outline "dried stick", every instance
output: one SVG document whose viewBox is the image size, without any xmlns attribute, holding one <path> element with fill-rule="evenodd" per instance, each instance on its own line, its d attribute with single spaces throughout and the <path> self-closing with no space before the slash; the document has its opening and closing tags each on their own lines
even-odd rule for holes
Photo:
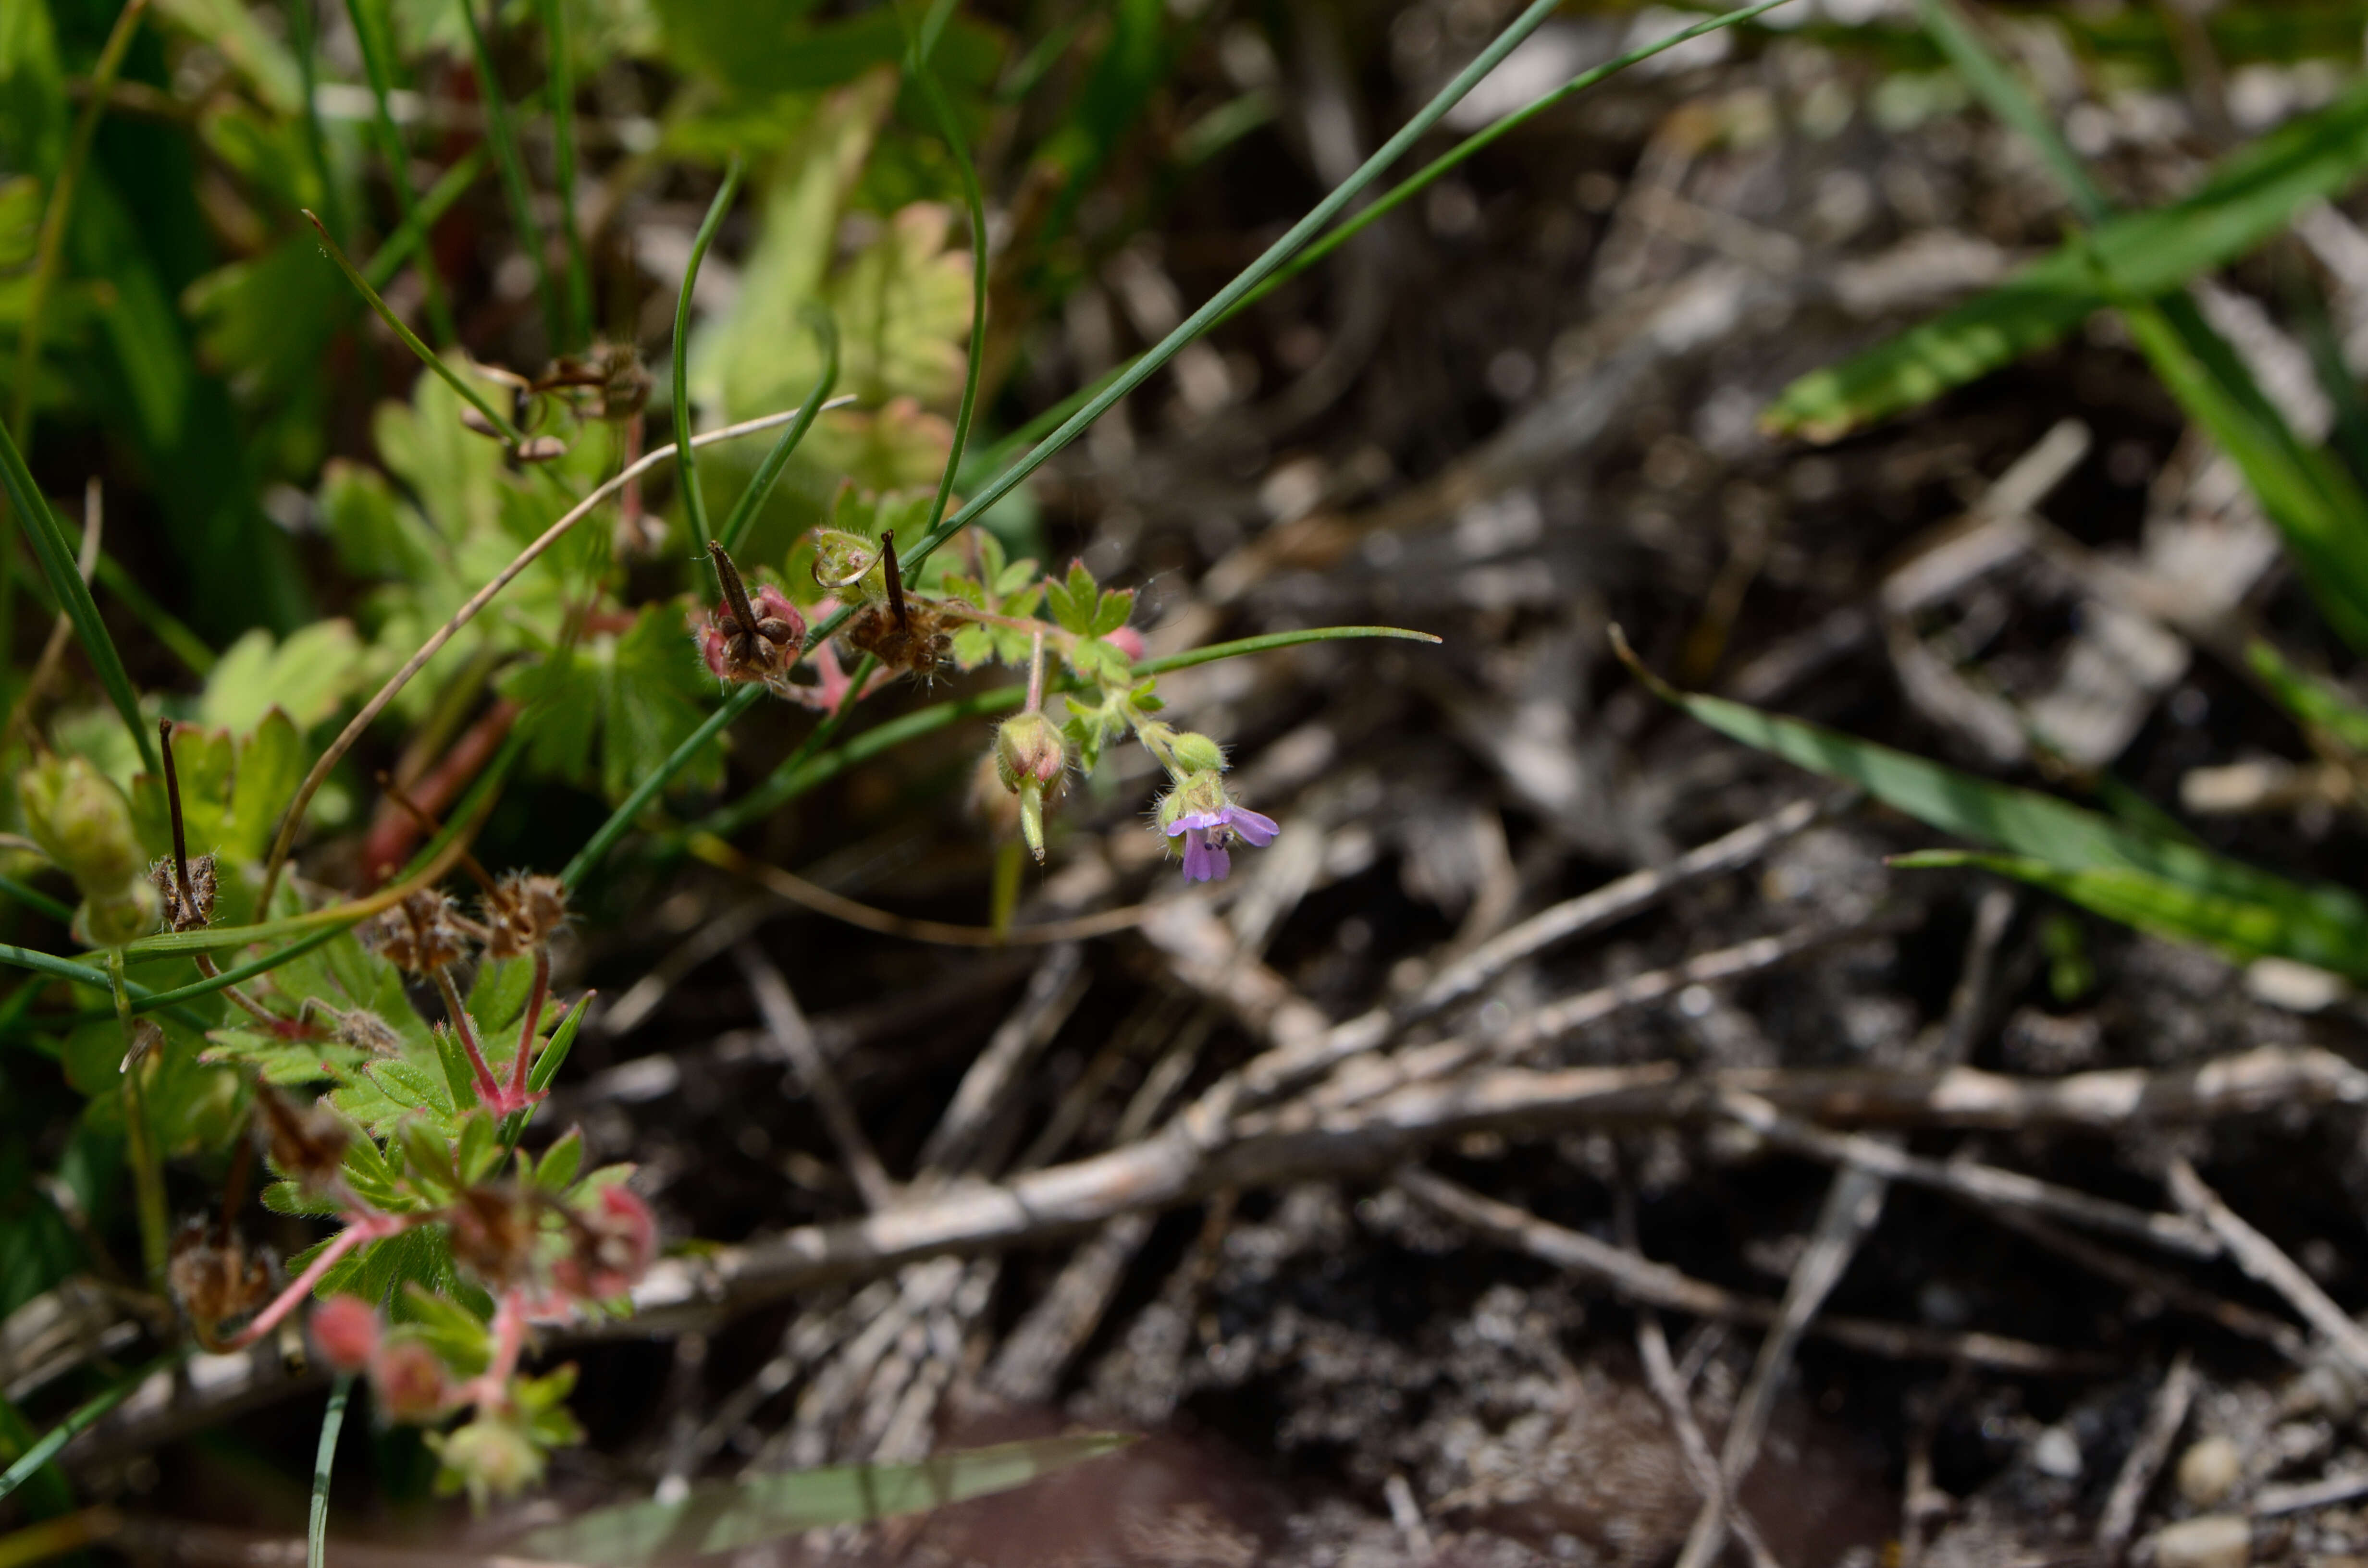
<svg viewBox="0 0 2368 1568">
<path fill-rule="evenodd" d="M 1830 1185 L 1810 1241 L 1793 1269 L 1772 1329 L 1763 1340 L 1751 1374 L 1727 1427 L 1720 1456 L 1720 1471 L 1725 1485 L 1737 1488 L 1756 1463 L 1776 1399 L 1801 1338 L 1806 1334 L 1863 1240 L 1879 1220 L 1889 1185 L 1883 1177 L 1853 1166 L 1845 1166 Z M 1679 1568 L 1708 1568 L 1724 1548 L 1729 1521 L 1720 1495 L 1706 1498 L 1679 1560 Z"/>
<path fill-rule="evenodd" d="M 988 1123 L 1000 1109 L 1025 1070 L 1066 1019 L 1081 994 L 1082 949 L 1074 942 L 1056 946 L 1035 970 L 1018 1006 L 996 1029 L 963 1076 L 955 1094 L 924 1143 L 918 1167 L 939 1177 L 967 1169 L 977 1154 Z"/>
<path fill-rule="evenodd" d="M 2215 1236 L 2194 1221 L 2109 1200 L 2006 1169 L 1953 1159 L 1945 1161 L 1912 1155 L 1890 1142 L 1862 1135 L 1830 1133 L 1784 1114 L 1757 1096 L 1732 1091 L 1718 1096 L 1717 1108 L 1779 1147 L 1831 1164 L 1864 1170 L 1894 1180 L 1938 1190 L 1983 1207 L 2004 1204 L 2123 1236 L 2195 1259 L 2216 1258 L 2224 1249 Z"/>
<path fill-rule="evenodd" d="M 2187 1160 L 2179 1156 L 2167 1168 L 2166 1180 L 2173 1199 L 2218 1235 L 2243 1271 L 2283 1296 L 2304 1320 L 2327 1337 L 2354 1369 L 2368 1373 L 2368 1331 L 2346 1312 L 2275 1244 L 2230 1210 L 2200 1177 Z"/>
<path fill-rule="evenodd" d="M 1706 1318 L 1755 1324 L 1779 1324 L 1787 1312 L 1782 1303 L 1740 1295 L 1481 1195 L 1425 1170 L 1411 1168 L 1398 1172 L 1395 1181 L 1408 1196 L 1497 1243 L 1587 1277 L 1622 1300 Z M 2112 1363 L 2100 1358 L 1981 1333 L 1963 1333 L 1846 1317 L 1820 1317 L 1807 1324 L 1806 1333 L 1884 1358 L 1959 1360 L 2022 1372 L 2055 1375 L 2090 1372 Z"/>
<path fill-rule="evenodd" d="M 793 1065 L 805 1091 L 812 1097 L 866 1205 L 876 1213 L 892 1206 L 899 1196 L 896 1183 L 890 1177 L 855 1115 L 836 1074 L 817 1047 L 813 1030 L 776 965 L 750 940 L 735 943 L 733 953 L 748 984 L 772 1042 Z"/>
<path fill-rule="evenodd" d="M 2198 1120 L 2269 1108 L 2368 1098 L 2368 1074 L 2320 1050 L 2270 1046 L 2183 1068 L 2079 1074 L 2049 1080 L 2019 1080 L 1963 1068 L 1936 1073 L 1742 1070 L 1685 1078 L 1673 1063 L 1552 1071 L 1501 1069 L 1405 1088 L 1344 1115 L 1294 1102 L 1236 1122 L 1231 1114 L 1239 1078 L 1223 1079 L 1151 1138 L 1088 1158 L 994 1183 L 957 1187 L 859 1221 L 804 1227 L 695 1259 L 663 1259 L 634 1294 L 641 1313 L 709 1315 L 719 1307 L 774 1299 L 833 1278 L 870 1277 L 932 1255 L 1044 1243 L 1127 1212 L 1176 1206 L 1221 1188 L 1262 1187 L 1316 1176 L 1339 1178 L 1397 1165 L 1426 1145 L 1475 1132 L 1535 1133 L 1579 1128 L 1665 1124 L 1706 1114 L 1721 1089 L 1745 1089 L 1793 1112 L 1824 1120 L 1914 1126 L 2113 1129 L 2146 1120 Z M 647 1319 L 621 1324 L 635 1334 L 654 1331 Z"/>
<path fill-rule="evenodd" d="M 409 681 L 495 597 L 600 503 L 655 465 L 673 460 L 677 448 L 670 443 L 648 452 L 598 486 L 546 529 L 468 600 L 396 671 L 329 745 L 301 784 L 284 815 L 268 858 L 257 909 L 267 910 L 305 810 L 328 774 Z M 793 422 L 803 411 L 793 409 L 720 428 L 691 438 L 694 449 L 736 438 Z M 851 394 L 825 403 L 826 410 L 855 401 Z"/>
<path fill-rule="evenodd" d="M 2097 1559 L 2103 1568 L 2115 1568 L 2132 1536 L 2145 1498 L 2187 1417 L 2196 1388 L 2192 1352 L 2183 1347 L 2177 1353 L 2162 1383 L 2157 1388 L 2140 1432 L 2116 1477 L 2100 1517 L 2095 1540 Z"/>
</svg>

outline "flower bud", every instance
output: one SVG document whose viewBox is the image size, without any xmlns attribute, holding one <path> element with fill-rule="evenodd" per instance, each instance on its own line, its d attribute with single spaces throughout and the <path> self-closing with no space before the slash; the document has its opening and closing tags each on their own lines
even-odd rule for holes
<svg viewBox="0 0 2368 1568">
<path fill-rule="evenodd" d="M 1131 663 L 1140 663 L 1145 655 L 1146 646 L 1142 633 L 1131 627 L 1122 626 L 1104 635 L 1104 640 L 1120 650 Z"/>
<path fill-rule="evenodd" d="M 145 864 L 136 838 L 130 806 L 120 790 L 84 757 L 49 758 L 20 775 L 19 789 L 29 833 L 80 884 L 104 886 L 109 892 L 140 874 Z"/>
<path fill-rule="evenodd" d="M 369 1303 L 352 1295 L 336 1295 L 313 1309 L 309 1326 L 313 1346 L 323 1361 L 340 1373 L 356 1373 L 367 1368 L 379 1347 L 381 1330 L 377 1313 Z"/>
<path fill-rule="evenodd" d="M 814 532 L 814 550 L 813 575 L 817 585 L 836 595 L 844 603 L 859 603 L 885 598 L 887 591 L 880 541 L 837 528 L 819 528 Z"/>
<path fill-rule="evenodd" d="M 655 1219 L 643 1199 L 620 1185 L 601 1188 L 596 1202 L 577 1214 L 575 1249 L 553 1267 L 553 1281 L 565 1292 L 592 1300 L 606 1300 L 625 1294 L 647 1271 L 656 1254 Z"/>
<path fill-rule="evenodd" d="M 482 1504 L 488 1496 L 510 1497 L 541 1481 L 547 1461 L 540 1447 L 516 1422 L 501 1416 L 481 1415 L 449 1434 L 430 1437 L 444 1466 L 464 1483 L 474 1502 Z"/>
<path fill-rule="evenodd" d="M 108 895 L 94 893 L 78 908 L 73 926 L 74 934 L 93 947 L 119 948 L 155 929 L 162 917 L 165 901 L 154 886 L 142 878 L 121 883 L 119 891 Z"/>
<path fill-rule="evenodd" d="M 416 1423 L 432 1420 L 441 1414 L 446 1403 L 448 1381 L 444 1362 L 425 1344 L 416 1339 L 383 1336 L 370 1358 L 369 1370 L 378 1411 L 389 1421 Z"/>
<path fill-rule="evenodd" d="M 1066 763 L 1065 744 L 1058 728 L 1040 710 L 1016 714 L 998 728 L 996 739 L 996 763 L 1005 789 L 1019 793 L 1024 782 L 1048 785 L 1062 778 Z"/>
<path fill-rule="evenodd" d="M 1208 735 L 1186 731 L 1173 736 L 1171 749 L 1178 765 L 1187 773 L 1222 772 L 1226 765 L 1223 747 Z"/>
</svg>

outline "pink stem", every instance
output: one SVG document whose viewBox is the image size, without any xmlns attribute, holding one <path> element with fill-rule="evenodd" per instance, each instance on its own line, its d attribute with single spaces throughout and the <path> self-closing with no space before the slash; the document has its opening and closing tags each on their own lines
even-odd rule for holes
<svg viewBox="0 0 2368 1568">
<path fill-rule="evenodd" d="M 539 1031 L 540 1020 L 547 1004 L 551 969 L 547 949 L 538 947 L 535 953 L 535 964 L 529 1001 L 523 1017 L 516 1058 L 514 1062 L 508 1098 L 512 1106 L 522 1104 L 525 1096 L 530 1053 Z"/>
<path fill-rule="evenodd" d="M 494 1347 L 485 1371 L 462 1390 L 462 1399 L 483 1408 L 505 1402 L 508 1384 L 522 1352 L 528 1316 L 524 1291 L 513 1287 L 499 1297 L 493 1324 Z"/>
<path fill-rule="evenodd" d="M 226 1350 L 247 1346 L 277 1327 L 311 1291 L 330 1268 L 355 1247 L 401 1233 L 416 1222 L 414 1219 L 378 1215 L 354 1219 L 249 1324 L 226 1344 Z"/>
<path fill-rule="evenodd" d="M 461 1042 L 476 1076 L 476 1087 L 481 1099 L 492 1104 L 502 1097 L 501 1085 L 479 1047 L 465 1008 L 447 969 L 438 968 L 436 972 L 437 982 L 456 1035 Z"/>
</svg>

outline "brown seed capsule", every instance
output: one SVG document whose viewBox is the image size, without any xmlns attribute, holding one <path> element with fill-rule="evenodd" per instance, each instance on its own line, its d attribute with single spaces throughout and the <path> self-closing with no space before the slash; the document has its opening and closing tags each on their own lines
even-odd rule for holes
<svg viewBox="0 0 2368 1568">
<path fill-rule="evenodd" d="M 485 954 L 489 959 L 501 960 L 525 956 L 543 948 L 565 918 L 565 886 L 558 878 L 518 872 L 506 874 L 482 902 L 481 910 L 486 933 Z"/>
<path fill-rule="evenodd" d="M 272 1166 L 310 1192 L 324 1192 L 338 1181 L 343 1159 L 351 1133 L 324 1098 L 308 1107 L 301 1106 L 267 1085 L 258 1086 L 256 1102 L 259 1114 L 259 1127 Z"/>
<path fill-rule="evenodd" d="M 171 930 L 179 933 L 206 927 L 211 922 L 218 890 L 216 856 L 210 853 L 188 859 L 188 896 L 184 898 L 175 861 L 170 857 L 161 858 L 151 865 L 147 877 L 163 896 L 165 921 Z"/>
<path fill-rule="evenodd" d="M 423 890 L 409 894 L 401 903 L 364 925 L 358 933 L 362 943 L 404 971 L 429 975 L 458 961 L 466 953 L 466 935 L 452 901 L 439 892 Z"/>
<path fill-rule="evenodd" d="M 200 1331 L 211 1333 L 216 1326 L 257 1310 L 272 1294 L 272 1268 L 268 1256 L 249 1249 L 233 1232 L 225 1242 L 217 1242 L 212 1223 L 201 1217 L 187 1221 L 174 1238 L 166 1270 L 166 1284 L 182 1312 Z"/>
<path fill-rule="evenodd" d="M 361 1009 L 332 1014 L 334 1034 L 339 1041 L 378 1056 L 394 1056 L 402 1053 L 402 1039 L 385 1021 L 375 1014 Z"/>
</svg>

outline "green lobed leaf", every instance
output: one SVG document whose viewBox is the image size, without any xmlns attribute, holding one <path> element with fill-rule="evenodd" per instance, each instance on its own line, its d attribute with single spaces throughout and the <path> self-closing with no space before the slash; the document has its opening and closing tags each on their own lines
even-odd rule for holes
<svg viewBox="0 0 2368 1568">
<path fill-rule="evenodd" d="M 773 1475 L 697 1488 L 679 1502 L 643 1502 L 598 1509 L 529 1533 L 513 1549 L 522 1554 L 603 1568 L 633 1568 L 754 1545 L 812 1528 L 888 1518 L 1011 1490 L 1042 1476 L 1115 1451 L 1134 1440 L 1121 1435 L 1092 1434 L 1013 1443 L 943 1453 L 912 1464 L 851 1466 Z"/>
</svg>

